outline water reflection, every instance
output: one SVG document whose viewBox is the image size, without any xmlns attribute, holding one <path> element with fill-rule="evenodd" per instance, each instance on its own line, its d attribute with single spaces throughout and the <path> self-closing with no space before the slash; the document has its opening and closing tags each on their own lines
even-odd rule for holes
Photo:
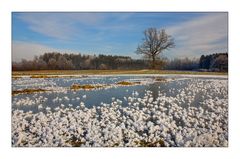
<svg viewBox="0 0 240 159">
<path fill-rule="evenodd" d="M 127 98 L 133 96 L 133 92 L 138 92 L 138 98 L 143 98 L 147 90 L 152 92 L 153 100 L 155 100 L 159 97 L 159 93 L 169 96 L 175 97 L 179 94 L 181 89 L 185 87 L 190 79 L 185 79 L 180 81 L 177 80 L 168 82 L 161 82 L 149 83 L 144 85 L 126 86 L 121 86 L 114 88 L 86 91 L 88 90 L 79 90 L 75 91 L 69 90 L 65 92 L 50 92 L 35 94 L 23 94 L 12 98 L 13 103 L 12 108 L 15 109 L 20 109 L 26 111 L 32 110 L 33 112 L 42 111 L 37 108 L 40 104 L 44 107 L 51 107 L 53 111 L 54 108 L 62 106 L 67 107 L 71 107 L 75 108 L 80 105 L 80 102 L 84 102 L 86 107 L 90 108 L 94 106 L 98 106 L 102 103 L 111 103 L 113 98 L 123 101 L 123 106 L 128 106 L 128 102 Z M 120 81 L 131 80 L 139 81 L 146 80 L 152 80 L 154 77 L 132 76 L 118 76 L 114 77 L 105 77 L 83 78 L 62 78 L 42 79 L 38 79 L 38 83 L 36 79 L 22 79 L 22 81 L 17 81 L 13 82 L 13 90 L 23 88 L 42 88 L 48 86 L 54 86 L 68 88 L 74 83 L 85 84 L 112 84 L 116 83 Z M 16 102 L 22 99 L 26 99 L 27 98 L 36 102 L 31 105 L 27 105 L 16 106 Z M 199 92 L 195 97 L 194 102 L 189 104 L 197 106 L 201 104 L 203 93 Z M 35 101 L 41 97 L 48 99 L 39 103 Z M 168 91 L 172 89 L 179 90 L 174 93 L 172 91 Z M 182 103 L 182 106 L 187 107 L 186 103 Z M 54 100 L 57 98 L 62 100 Z M 165 77 L 170 79 L 171 77 Z M 173 78 L 181 79 L 177 77 Z"/>
</svg>

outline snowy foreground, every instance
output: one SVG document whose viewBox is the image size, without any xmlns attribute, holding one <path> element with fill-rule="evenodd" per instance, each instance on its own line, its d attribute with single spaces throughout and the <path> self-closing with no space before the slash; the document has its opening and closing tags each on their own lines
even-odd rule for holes
<svg viewBox="0 0 240 159">
<path fill-rule="evenodd" d="M 185 87 L 180 89 L 170 88 L 167 94 L 159 91 L 157 97 L 153 97 L 153 93 L 147 89 L 143 98 L 138 96 L 138 92 L 133 92 L 131 96 L 125 98 L 129 106 L 124 105 L 124 101 L 116 98 L 113 98 L 111 103 L 101 103 L 97 106 L 90 107 L 86 107 L 84 102 L 80 100 L 78 107 L 61 107 L 60 105 L 52 111 L 49 107 L 40 108 L 45 110 L 34 113 L 31 111 L 26 111 L 15 109 L 12 110 L 12 145 L 17 147 L 46 146 L 57 147 L 70 146 L 93 147 L 111 147 L 115 146 L 120 147 L 158 146 L 176 147 L 177 146 L 183 147 L 210 146 L 228 146 L 228 91 L 227 80 L 211 79 L 208 80 L 194 79 L 189 80 Z M 197 96 L 203 100 L 199 103 L 195 101 Z M 171 96 L 167 95 L 168 93 L 177 94 Z M 176 83 L 181 85 L 181 82 Z"/>
</svg>

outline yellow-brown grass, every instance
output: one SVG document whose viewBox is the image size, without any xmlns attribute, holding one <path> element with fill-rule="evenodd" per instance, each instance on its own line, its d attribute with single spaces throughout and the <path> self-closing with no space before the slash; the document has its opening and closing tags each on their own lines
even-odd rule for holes
<svg viewBox="0 0 240 159">
<path fill-rule="evenodd" d="M 22 78 L 23 77 L 17 76 L 12 76 L 12 79 L 15 80 Z"/>
<path fill-rule="evenodd" d="M 165 145 L 164 141 L 160 139 L 161 140 L 159 140 L 155 142 L 149 142 L 144 140 L 136 141 L 134 142 L 141 147 L 155 147 L 160 146 L 161 147 L 165 147 Z"/>
<path fill-rule="evenodd" d="M 40 75 L 33 75 L 29 77 L 32 78 L 59 78 L 59 76 L 54 76 Z"/>
<path fill-rule="evenodd" d="M 155 77 L 155 81 L 160 82 L 166 82 L 167 80 L 166 79 L 161 77 L 157 77 L 156 79 Z"/>
<path fill-rule="evenodd" d="M 88 85 L 90 84 L 82 85 L 78 84 L 74 84 L 69 88 L 72 90 L 84 89 L 85 90 L 94 89 L 103 87 L 103 85 Z"/>
<path fill-rule="evenodd" d="M 125 81 L 124 81 L 117 82 L 117 85 L 133 85 L 140 84 L 140 82 L 131 82 Z"/>
<path fill-rule="evenodd" d="M 12 91 L 12 95 L 23 94 L 29 94 L 43 92 L 49 91 L 50 90 L 40 89 L 25 89 L 21 90 L 16 90 Z"/>
<path fill-rule="evenodd" d="M 15 75 L 95 75 L 102 74 L 100 75 L 117 74 L 181 74 L 200 75 L 228 75 L 228 73 L 224 72 L 201 72 L 187 71 L 183 71 L 165 70 L 157 70 L 146 69 L 142 70 L 49 70 L 31 71 L 13 71 L 12 74 Z"/>
</svg>

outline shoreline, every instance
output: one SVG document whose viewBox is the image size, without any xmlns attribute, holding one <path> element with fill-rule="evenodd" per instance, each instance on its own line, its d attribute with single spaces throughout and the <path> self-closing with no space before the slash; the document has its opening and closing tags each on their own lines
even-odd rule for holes
<svg viewBox="0 0 240 159">
<path fill-rule="evenodd" d="M 101 74 L 95 75 L 89 74 L 85 74 L 83 78 L 96 77 L 106 77 L 123 76 L 141 76 L 145 77 L 145 76 L 162 77 L 186 77 L 190 78 L 191 77 L 208 78 L 219 78 L 228 79 L 228 75 L 202 75 L 194 74 L 196 75 L 182 74 L 107 74 Z M 83 75 L 70 74 L 68 75 L 63 75 L 59 74 L 61 75 L 47 75 L 47 78 L 52 78 L 50 77 L 56 78 L 56 76 L 60 78 L 63 77 L 82 77 Z M 21 78 L 22 77 L 31 77 L 31 75 L 14 75 L 12 76 L 13 78 L 17 77 Z"/>
<path fill-rule="evenodd" d="M 54 76 L 68 76 L 91 75 L 116 75 L 121 76 L 119 75 L 127 76 L 132 75 L 130 76 L 137 75 L 144 75 L 149 76 L 149 75 L 153 76 L 157 75 L 158 76 L 163 76 L 168 75 L 172 76 L 179 75 L 183 76 L 202 75 L 208 75 L 209 77 L 216 76 L 228 76 L 228 72 L 203 72 L 187 71 L 183 71 L 165 70 L 42 70 L 38 71 L 12 71 L 12 77 L 21 76 L 41 75 Z"/>
</svg>

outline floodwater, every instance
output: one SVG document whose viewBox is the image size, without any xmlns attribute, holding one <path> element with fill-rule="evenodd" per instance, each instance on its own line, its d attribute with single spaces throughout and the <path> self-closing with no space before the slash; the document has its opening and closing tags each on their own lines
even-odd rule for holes
<svg viewBox="0 0 240 159">
<path fill-rule="evenodd" d="M 28 77 L 19 79 L 13 81 L 12 88 L 14 90 L 42 88 L 56 88 L 54 89 L 62 88 L 66 91 L 59 91 L 47 92 L 31 94 L 21 94 L 12 97 L 12 108 L 26 111 L 30 110 L 34 112 L 42 111 L 37 108 L 40 103 L 44 107 L 50 107 L 53 109 L 60 106 L 69 107 L 75 108 L 80 105 L 80 102 L 84 102 L 85 106 L 89 108 L 96 106 L 100 106 L 104 103 L 108 104 L 117 99 L 123 101 L 123 106 L 128 106 L 128 97 L 134 97 L 143 98 L 147 91 L 151 91 L 153 96 L 153 100 L 156 100 L 160 93 L 161 93 L 167 96 L 172 96 L 174 97 L 181 92 L 181 88 L 182 89 L 189 85 L 192 79 L 204 81 L 207 83 L 214 79 L 217 80 L 226 80 L 221 78 L 197 77 L 198 78 L 180 76 L 182 77 L 172 76 L 160 77 L 169 80 L 169 82 L 158 82 L 154 81 L 155 76 L 95 76 L 91 77 L 76 77 L 72 78 L 66 77 L 55 78 L 37 79 L 32 79 Z M 102 84 L 107 85 L 112 84 L 113 86 L 109 88 L 98 89 L 88 90 L 73 90 L 68 89 L 74 84 Z M 114 86 L 118 81 L 144 82 L 144 84 L 135 85 L 131 86 Z M 201 103 L 204 99 L 202 97 L 202 92 L 200 92 L 195 95 L 195 98 L 191 105 L 198 106 L 202 106 Z M 31 104 L 27 105 L 21 104 L 16 106 L 16 103 L 21 99 L 25 99 L 33 101 Z M 34 102 L 37 99 L 42 99 L 44 98 L 46 99 L 39 102 Z M 218 98 L 223 98 L 223 96 L 218 94 Z M 182 104 L 183 107 L 186 107 L 186 104 Z M 172 89 L 177 91 L 168 91 Z M 214 94 L 213 98 L 217 96 Z"/>
<path fill-rule="evenodd" d="M 198 76 L 168 75 L 164 76 L 144 75 L 121 75 L 117 76 L 86 76 L 43 78 L 36 78 L 25 77 L 12 80 L 12 90 L 38 89 L 50 90 L 46 92 L 26 94 L 18 94 L 12 96 L 12 145 L 23 147 L 38 146 L 50 146 L 54 147 L 69 146 L 96 147 L 110 147 L 114 146 L 125 147 L 154 146 L 183 147 L 207 146 L 216 147 L 226 147 L 228 144 L 228 83 L 227 76 Z M 70 89 L 73 84 L 88 85 L 101 85 L 104 87 L 88 90 L 74 90 Z M 122 81 L 128 82 L 133 85 L 118 85 Z"/>
</svg>

